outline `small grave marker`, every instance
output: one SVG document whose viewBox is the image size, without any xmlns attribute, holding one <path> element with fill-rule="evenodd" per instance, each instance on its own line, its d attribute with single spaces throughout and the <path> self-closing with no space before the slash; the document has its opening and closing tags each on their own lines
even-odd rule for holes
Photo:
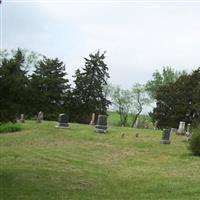
<svg viewBox="0 0 200 200">
<path fill-rule="evenodd" d="M 95 123 L 95 113 L 92 113 L 92 117 L 90 123 L 90 125 L 94 125 Z"/>
<path fill-rule="evenodd" d="M 25 121 L 24 114 L 21 114 L 20 117 L 20 121 L 21 123 L 25 123 Z"/>
<path fill-rule="evenodd" d="M 38 123 L 42 123 L 40 122 L 42 121 L 44 116 L 42 111 L 41 110 L 38 114 L 37 121 Z"/>
</svg>

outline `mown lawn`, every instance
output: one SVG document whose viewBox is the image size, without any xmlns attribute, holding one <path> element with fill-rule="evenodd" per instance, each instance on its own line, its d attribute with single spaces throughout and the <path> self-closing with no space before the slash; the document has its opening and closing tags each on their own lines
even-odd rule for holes
<svg viewBox="0 0 200 200">
<path fill-rule="evenodd" d="M 187 148 L 187 144 L 183 142 L 183 136 L 172 135 L 170 145 L 164 145 L 160 144 L 161 132 L 153 130 L 110 127 L 108 134 L 98 134 L 94 132 L 94 127 L 89 125 L 71 124 L 69 129 L 60 129 L 54 128 L 56 122 L 45 122 L 38 124 L 33 121 L 28 121 L 22 125 L 23 130 L 19 132 L 13 133 L 0 134 L 0 199 L 11 200 L 39 200 L 48 199 L 63 200 L 67 199 L 74 200 L 96 199 L 109 200 L 111 199 L 116 200 L 159 200 L 163 199 L 200 200 L 200 157 L 195 157 L 191 155 Z M 125 138 L 121 138 L 121 133 L 125 133 Z M 139 138 L 135 137 L 135 133 L 139 133 Z"/>
</svg>

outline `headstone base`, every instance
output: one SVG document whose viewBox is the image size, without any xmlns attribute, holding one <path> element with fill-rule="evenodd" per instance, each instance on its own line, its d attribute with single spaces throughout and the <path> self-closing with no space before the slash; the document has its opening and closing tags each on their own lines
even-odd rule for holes
<svg viewBox="0 0 200 200">
<path fill-rule="evenodd" d="M 163 144 L 170 144 L 172 142 L 169 140 L 161 140 L 160 143 Z"/>
<path fill-rule="evenodd" d="M 101 129 L 97 128 L 94 130 L 98 133 L 106 133 L 108 131 L 105 129 Z"/>
<path fill-rule="evenodd" d="M 65 123 L 60 123 L 54 127 L 58 128 L 69 128 L 69 124 Z"/>
<path fill-rule="evenodd" d="M 178 131 L 177 130 L 176 135 L 180 135 L 184 136 L 186 134 L 185 130 L 184 132 L 180 132 Z"/>
</svg>

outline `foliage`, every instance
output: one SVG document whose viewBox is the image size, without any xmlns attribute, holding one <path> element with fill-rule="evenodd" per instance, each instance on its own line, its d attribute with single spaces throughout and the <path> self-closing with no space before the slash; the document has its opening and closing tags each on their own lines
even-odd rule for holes
<svg viewBox="0 0 200 200">
<path fill-rule="evenodd" d="M 195 129 L 190 139 L 190 143 L 189 141 L 190 146 L 191 147 L 189 147 L 193 154 L 199 156 L 200 156 L 200 125 L 199 127 Z"/>
<path fill-rule="evenodd" d="M 28 88 L 29 80 L 28 80 L 25 62 L 24 55 L 21 49 L 18 49 L 12 57 L 8 58 L 6 56 L 4 57 L 0 66 L 0 92 L 1 96 L 0 101 L 0 121 L 3 122 L 11 121 L 14 122 L 19 114 L 24 112 L 26 109 L 26 103 L 28 95 Z"/>
<path fill-rule="evenodd" d="M 156 98 L 157 92 L 158 91 L 160 87 L 168 85 L 172 83 L 175 83 L 178 78 L 182 75 L 186 74 L 186 72 L 184 71 L 179 72 L 174 70 L 174 69 L 168 66 L 167 67 L 163 67 L 163 69 L 161 73 L 157 70 L 153 74 L 153 80 L 147 82 L 146 85 L 146 89 L 148 92 L 151 98 L 154 99 Z"/>
<path fill-rule="evenodd" d="M 13 123 L 1 123 L 0 126 L 0 133 L 4 133 L 13 132 L 20 131 L 21 130 L 21 126 L 19 124 Z"/>
<path fill-rule="evenodd" d="M 68 83 L 68 79 L 66 79 L 65 65 L 58 58 L 52 59 L 51 59 L 44 57 L 38 64 L 35 71 L 34 72 L 31 77 L 31 91 L 32 93 L 31 98 L 33 110 L 32 108 L 32 114 L 34 114 L 40 111 L 40 110 L 44 112 L 45 114 L 45 119 L 53 120 L 57 119 L 59 112 L 63 112 L 64 104 L 68 96 L 69 89 L 70 87 Z"/>
<path fill-rule="evenodd" d="M 199 103 L 200 95 L 200 68 L 194 71 L 189 75 L 183 75 L 179 77 L 175 83 L 167 84 L 169 85 L 164 85 L 158 89 L 155 97 L 157 102 L 156 109 L 155 107 L 150 115 L 154 122 L 158 120 L 158 127 L 161 128 L 174 127 L 178 127 L 179 121 L 185 121 L 186 123 L 190 123 L 194 128 L 200 121 L 200 101 Z"/>
<path fill-rule="evenodd" d="M 106 97 L 104 89 L 107 84 L 107 79 L 109 78 L 108 69 L 104 61 L 105 57 L 105 53 L 102 54 L 98 51 L 97 53 L 89 55 L 89 58 L 85 58 L 85 66 L 81 72 L 78 68 L 75 73 L 75 81 L 74 79 L 75 86 L 71 94 L 70 109 L 70 115 L 73 121 L 84 123 L 90 123 L 92 113 L 98 114 L 106 114 L 107 109 L 110 103 Z"/>
<path fill-rule="evenodd" d="M 131 107 L 131 94 L 129 90 L 124 90 L 118 86 L 114 86 L 110 85 L 111 89 L 110 90 L 111 101 L 113 105 L 115 110 L 116 110 L 120 117 L 120 120 L 121 126 L 126 126 L 127 124 L 128 117 Z"/>
<path fill-rule="evenodd" d="M 153 129 L 154 128 L 149 115 L 141 114 L 140 113 L 139 119 L 139 123 L 137 128 L 149 128 Z M 113 126 L 121 126 L 121 121 L 119 117 L 119 114 L 117 112 L 109 111 L 108 112 L 108 125 Z M 131 127 L 132 124 L 133 114 L 130 114 L 129 112 L 127 119 L 126 125 L 127 127 Z"/>
<path fill-rule="evenodd" d="M 141 84 L 137 83 L 134 85 L 133 85 L 131 93 L 132 93 L 132 99 L 133 103 L 132 104 L 133 106 L 132 113 L 134 113 L 131 127 L 133 127 L 136 121 L 143 109 L 144 105 L 148 105 L 150 103 L 150 99 L 148 97 L 146 93 L 145 86 Z"/>
</svg>

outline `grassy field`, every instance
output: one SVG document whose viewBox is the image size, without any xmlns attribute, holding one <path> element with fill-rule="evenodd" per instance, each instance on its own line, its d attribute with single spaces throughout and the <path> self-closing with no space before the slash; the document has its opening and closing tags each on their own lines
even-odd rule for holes
<svg viewBox="0 0 200 200">
<path fill-rule="evenodd" d="M 0 134 L 0 199 L 7 200 L 53 200 L 63 200 L 67 199 L 72 200 L 93 200 L 97 199 L 108 200 L 162 200 L 166 199 L 175 200 L 200 200 L 200 158 L 192 156 L 188 150 L 182 136 L 171 135 L 171 145 L 164 145 L 160 144 L 161 132 L 153 130 L 110 127 L 108 134 L 95 134 L 93 126 L 76 124 L 70 124 L 70 128 L 66 129 L 60 129 L 54 128 L 56 122 L 45 122 L 38 124 L 33 121 L 27 121 L 22 127 L 23 131 L 12 133 Z M 125 138 L 121 138 L 121 133 L 125 133 Z M 135 137 L 135 133 L 139 133 L 139 137 Z"/>
</svg>

